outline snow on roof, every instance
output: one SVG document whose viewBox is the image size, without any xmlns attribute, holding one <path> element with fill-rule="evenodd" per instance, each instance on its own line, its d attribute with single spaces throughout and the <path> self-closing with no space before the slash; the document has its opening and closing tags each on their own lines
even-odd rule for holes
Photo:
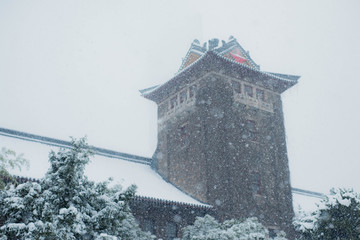
<svg viewBox="0 0 360 240">
<path fill-rule="evenodd" d="M 90 162 L 86 167 L 85 174 L 91 180 L 97 182 L 104 181 L 111 177 L 114 179 L 115 183 L 119 183 L 125 188 L 134 183 L 137 187 L 137 196 L 201 206 L 209 207 L 209 205 L 204 204 L 191 197 L 166 181 L 150 167 L 149 162 L 143 161 L 138 162 L 141 157 L 133 156 L 133 162 L 130 155 L 121 153 L 115 154 L 104 154 L 109 152 L 117 153 L 113 151 L 95 148 L 95 152 L 99 153 L 92 157 Z M 30 165 L 29 169 L 15 170 L 11 171 L 12 174 L 24 177 L 38 179 L 44 177 L 50 165 L 48 161 L 48 156 L 51 150 L 58 151 L 61 146 L 66 147 L 67 142 L 26 133 L 0 128 L 0 148 L 4 147 L 13 150 L 18 154 L 24 154 L 23 157 L 30 161 Z M 304 190 L 293 188 L 293 206 L 296 213 L 300 206 L 303 211 L 309 212 L 314 211 L 317 207 L 316 203 L 319 203 L 321 199 L 321 194 Z M 33 141 L 39 139 L 46 139 L 43 141 Z"/>
<path fill-rule="evenodd" d="M 90 163 L 86 166 L 85 175 L 91 180 L 97 182 L 106 180 L 111 177 L 114 179 L 115 183 L 119 183 L 125 188 L 134 183 L 137 187 L 137 195 L 140 196 L 152 198 L 197 205 L 208 206 L 200 202 L 181 191 L 171 184 L 167 182 L 151 168 L 149 164 L 136 162 L 132 162 L 125 158 L 119 157 L 109 157 L 96 154 L 91 159 Z M 60 150 L 58 146 L 50 146 L 43 143 L 20 139 L 13 136 L 0 135 L 0 148 L 4 147 L 13 150 L 18 154 L 24 154 L 23 157 L 30 161 L 30 165 L 29 169 L 15 170 L 10 171 L 12 174 L 25 177 L 38 179 L 44 177 L 50 165 L 48 161 L 48 155 L 51 150 L 56 151 Z"/>
<path fill-rule="evenodd" d="M 293 199 L 293 208 L 296 215 L 299 211 L 300 210 L 306 212 L 312 212 L 316 210 L 318 206 L 316 205 L 319 204 L 321 202 L 321 198 L 307 195 L 300 194 L 293 191 L 293 195 L 292 193 Z"/>
</svg>

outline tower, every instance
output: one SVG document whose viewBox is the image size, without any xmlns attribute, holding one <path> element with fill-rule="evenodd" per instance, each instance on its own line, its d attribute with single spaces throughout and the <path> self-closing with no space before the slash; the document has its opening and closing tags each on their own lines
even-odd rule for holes
<svg viewBox="0 0 360 240">
<path fill-rule="evenodd" d="M 263 72 L 236 40 L 233 36 L 227 42 L 214 39 L 202 45 L 196 39 L 192 44 L 177 74 L 164 84 L 140 91 L 144 97 L 157 103 L 158 107 L 158 144 L 154 159 L 154 166 L 162 177 L 188 194 L 207 204 L 214 206 L 220 219 L 239 218 L 255 216 L 270 229 L 281 229 L 290 233 L 293 214 L 291 190 L 281 98 L 281 93 L 297 83 L 299 76 Z"/>
</svg>

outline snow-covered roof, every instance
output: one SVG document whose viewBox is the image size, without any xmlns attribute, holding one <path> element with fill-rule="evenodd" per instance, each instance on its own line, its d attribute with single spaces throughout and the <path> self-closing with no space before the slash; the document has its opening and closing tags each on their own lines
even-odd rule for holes
<svg viewBox="0 0 360 240">
<path fill-rule="evenodd" d="M 299 193 L 299 192 L 293 190 L 292 192 L 293 200 L 293 206 L 295 214 L 299 212 L 299 210 L 306 212 L 312 212 L 316 210 L 317 208 L 317 204 L 319 204 L 322 198 L 319 197 L 314 195 L 313 196 Z"/>
<path fill-rule="evenodd" d="M 91 158 L 91 162 L 86 166 L 85 173 L 89 179 L 97 182 L 104 181 L 112 177 L 116 183 L 120 183 L 125 188 L 134 183 L 137 187 L 137 191 L 136 195 L 142 199 L 165 203 L 167 202 L 192 205 L 203 207 L 211 207 L 191 197 L 166 181 L 150 167 L 150 159 L 99 148 L 94 148 L 96 154 Z M 0 148 L 4 147 L 13 150 L 18 154 L 24 154 L 23 157 L 30 161 L 30 165 L 29 169 L 15 170 L 11 171 L 12 174 L 23 177 L 35 179 L 43 178 L 49 167 L 48 156 L 51 150 L 56 151 L 61 147 L 69 147 L 69 142 L 22 132 L 0 128 Z M 312 211 L 316 209 L 316 203 L 320 202 L 322 195 L 314 192 L 293 188 L 293 206 L 296 213 L 299 205 L 303 211 Z"/>
<path fill-rule="evenodd" d="M 112 177 L 116 183 L 120 183 L 123 187 L 127 187 L 134 183 L 137 187 L 137 196 L 145 197 L 153 199 L 158 199 L 175 202 L 179 202 L 193 205 L 208 206 L 191 197 L 164 180 L 163 178 L 152 169 L 149 163 L 133 161 L 128 157 L 116 156 L 107 156 L 96 154 L 91 158 L 91 162 L 86 166 L 85 175 L 91 180 L 97 182 L 104 181 Z M 37 141 L 30 141 L 30 139 L 18 138 L 14 135 L 4 134 L 0 130 L 0 148 L 5 147 L 14 151 L 18 154 L 24 154 L 23 157 L 30 161 L 30 165 L 29 169 L 15 170 L 11 171 L 12 174 L 29 178 L 34 178 L 38 179 L 44 177 L 50 165 L 48 161 L 48 155 L 51 150 L 58 151 L 59 146 L 50 145 Z"/>
</svg>

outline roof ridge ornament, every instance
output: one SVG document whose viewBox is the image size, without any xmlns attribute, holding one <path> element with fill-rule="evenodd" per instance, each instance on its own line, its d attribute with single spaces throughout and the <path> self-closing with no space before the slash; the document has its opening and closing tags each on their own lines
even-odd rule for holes
<svg viewBox="0 0 360 240">
<path fill-rule="evenodd" d="M 202 56 L 206 54 L 207 51 L 212 51 L 218 55 L 223 56 L 229 59 L 251 67 L 255 68 L 259 70 L 260 66 L 255 63 L 249 55 L 249 51 L 245 51 L 241 45 L 238 42 L 234 36 L 230 36 L 228 41 L 224 40 L 221 40 L 221 44 L 219 38 L 213 38 L 201 44 L 198 39 L 194 39 L 187 53 L 183 59 L 182 58 L 182 63 L 179 69 L 179 72 L 190 66 L 195 62 L 199 60 Z"/>
<path fill-rule="evenodd" d="M 216 38 L 212 38 L 214 39 L 211 39 L 207 42 L 209 42 L 209 50 L 212 50 L 218 47 L 219 41 L 220 40 Z"/>
</svg>

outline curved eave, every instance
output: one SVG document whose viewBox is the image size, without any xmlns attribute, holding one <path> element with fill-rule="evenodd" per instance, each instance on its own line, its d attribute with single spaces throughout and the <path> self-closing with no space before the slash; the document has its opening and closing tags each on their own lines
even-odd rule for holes
<svg viewBox="0 0 360 240">
<path fill-rule="evenodd" d="M 158 94 L 164 92 L 164 89 L 167 89 L 169 85 L 177 81 L 175 80 L 181 78 L 184 76 L 192 72 L 190 71 L 195 68 L 194 67 L 194 66 L 199 64 L 203 58 L 207 56 L 207 52 L 203 55 L 197 60 L 185 68 L 175 74 L 176 75 L 166 82 L 160 85 L 149 88 L 147 88 L 151 90 L 147 91 L 141 90 L 139 91 L 143 94 L 141 95 L 146 98 L 155 102 L 157 102 L 158 97 Z"/>
<path fill-rule="evenodd" d="M 237 76 L 232 76 L 231 74 L 228 76 L 235 77 L 241 77 L 241 75 L 259 74 L 263 80 L 268 82 L 266 83 L 275 87 L 280 94 L 292 86 L 296 84 L 300 76 L 270 73 L 268 72 L 263 72 L 253 67 L 248 66 L 222 56 L 221 56 L 213 51 L 208 51 L 196 61 L 181 71 L 176 74 L 175 76 L 165 83 L 153 88 L 149 91 L 143 93 L 142 96 L 157 103 L 161 101 L 165 95 L 170 93 L 171 89 L 182 81 L 186 81 L 186 84 L 190 83 L 190 78 L 195 75 L 197 69 L 203 67 L 208 67 L 210 71 L 213 66 L 220 63 L 220 66 L 224 66 L 229 67 L 238 72 Z"/>
<path fill-rule="evenodd" d="M 159 86 L 160 85 L 155 85 L 157 86 L 154 86 L 144 89 L 138 91 L 142 94 L 140 95 L 144 95 L 148 93 L 149 92 L 150 92 Z"/>
</svg>

